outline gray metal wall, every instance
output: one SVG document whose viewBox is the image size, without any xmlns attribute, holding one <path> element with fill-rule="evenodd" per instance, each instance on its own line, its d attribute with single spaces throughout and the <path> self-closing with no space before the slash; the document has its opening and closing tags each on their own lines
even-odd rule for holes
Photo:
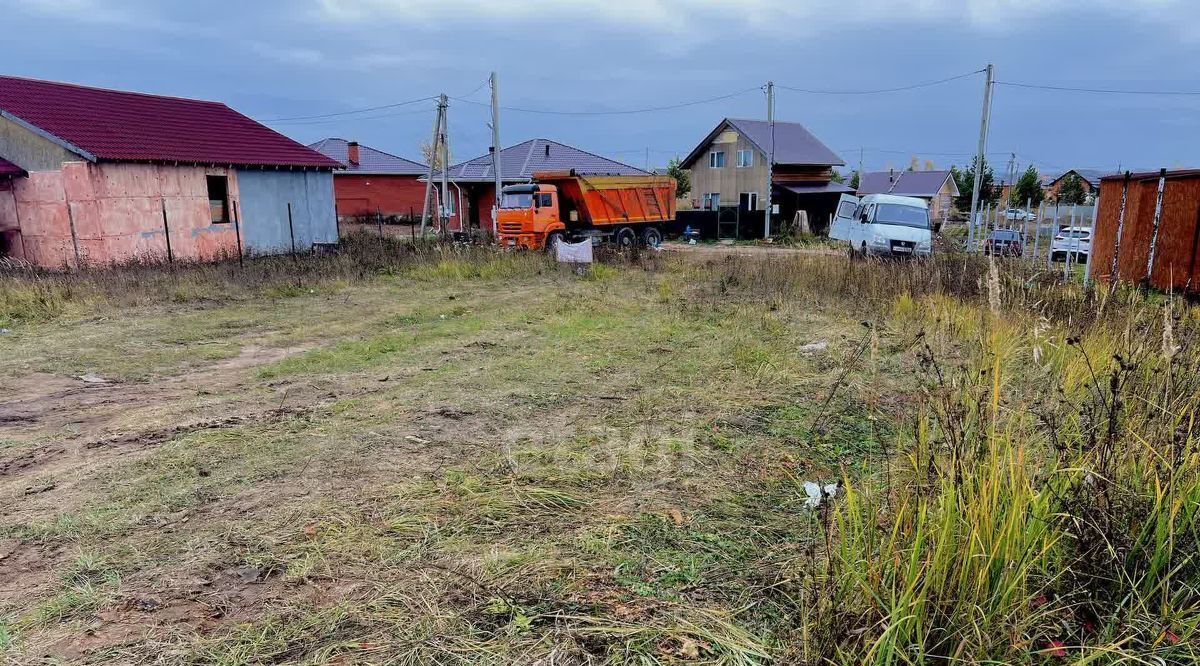
<svg viewBox="0 0 1200 666">
<path fill-rule="evenodd" d="M 308 252 L 315 243 L 336 243 L 338 239 L 332 173 L 327 171 L 283 171 L 237 170 L 238 200 L 244 246 L 249 253 L 262 254 L 288 252 L 291 246 L 288 217 L 288 203 L 292 205 L 292 223 L 297 251 Z"/>
<path fill-rule="evenodd" d="M 51 171 L 60 169 L 65 161 L 78 161 L 84 159 L 55 143 L 5 118 L 0 118 L 0 156 L 28 171 Z"/>
</svg>

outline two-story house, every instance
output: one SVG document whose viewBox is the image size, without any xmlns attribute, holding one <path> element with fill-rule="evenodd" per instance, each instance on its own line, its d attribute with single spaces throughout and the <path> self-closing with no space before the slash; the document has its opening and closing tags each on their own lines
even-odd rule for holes
<svg viewBox="0 0 1200 666">
<path fill-rule="evenodd" d="M 717 211 L 720 207 L 736 207 L 742 211 L 765 211 L 769 186 L 773 203 L 779 206 L 775 220 L 791 220 L 798 210 L 805 210 L 815 232 L 824 230 L 841 194 L 854 192 L 851 188 L 832 180 L 834 166 L 844 165 L 844 161 L 799 123 L 775 121 L 774 128 L 766 121 L 725 118 L 693 150 L 680 165 L 690 171 L 692 208 Z M 768 159 L 774 145 L 774 168 L 768 170 Z"/>
</svg>

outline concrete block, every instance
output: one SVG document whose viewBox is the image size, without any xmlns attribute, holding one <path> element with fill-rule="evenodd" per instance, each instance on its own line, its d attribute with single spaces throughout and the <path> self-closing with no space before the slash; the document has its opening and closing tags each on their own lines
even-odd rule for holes
<svg viewBox="0 0 1200 666">
<path fill-rule="evenodd" d="M 65 196 L 63 188 L 62 172 L 57 171 L 29 173 L 29 177 L 15 180 L 14 193 L 18 203 L 40 203 L 65 201 Z"/>
</svg>

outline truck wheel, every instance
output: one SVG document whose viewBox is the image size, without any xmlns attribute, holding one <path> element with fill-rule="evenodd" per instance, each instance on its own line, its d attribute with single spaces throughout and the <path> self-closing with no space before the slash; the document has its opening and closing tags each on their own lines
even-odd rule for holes
<svg viewBox="0 0 1200 666">
<path fill-rule="evenodd" d="M 643 230 L 642 235 L 642 241 L 647 247 L 656 248 L 660 246 L 662 242 L 662 233 L 658 228 L 652 226 Z"/>
<path fill-rule="evenodd" d="M 615 235 L 616 244 L 622 249 L 631 248 L 635 246 L 637 241 L 637 236 L 633 229 L 629 227 L 622 227 Z"/>
<path fill-rule="evenodd" d="M 562 241 L 563 235 L 558 232 L 553 232 L 548 234 L 546 240 L 544 248 L 546 252 L 554 252 L 558 242 Z"/>
</svg>

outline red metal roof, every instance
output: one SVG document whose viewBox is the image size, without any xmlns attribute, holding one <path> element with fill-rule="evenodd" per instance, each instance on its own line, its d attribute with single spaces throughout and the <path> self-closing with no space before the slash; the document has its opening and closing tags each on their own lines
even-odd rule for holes
<svg viewBox="0 0 1200 666">
<path fill-rule="evenodd" d="M 26 172 L 18 166 L 0 157 L 0 178 L 19 176 L 25 176 Z"/>
<path fill-rule="evenodd" d="M 0 111 L 40 130 L 99 160 L 171 162 L 247 166 L 279 166 L 337 168 L 339 163 L 235 111 L 223 103 L 88 87 L 73 84 L 0 76 Z"/>
</svg>

